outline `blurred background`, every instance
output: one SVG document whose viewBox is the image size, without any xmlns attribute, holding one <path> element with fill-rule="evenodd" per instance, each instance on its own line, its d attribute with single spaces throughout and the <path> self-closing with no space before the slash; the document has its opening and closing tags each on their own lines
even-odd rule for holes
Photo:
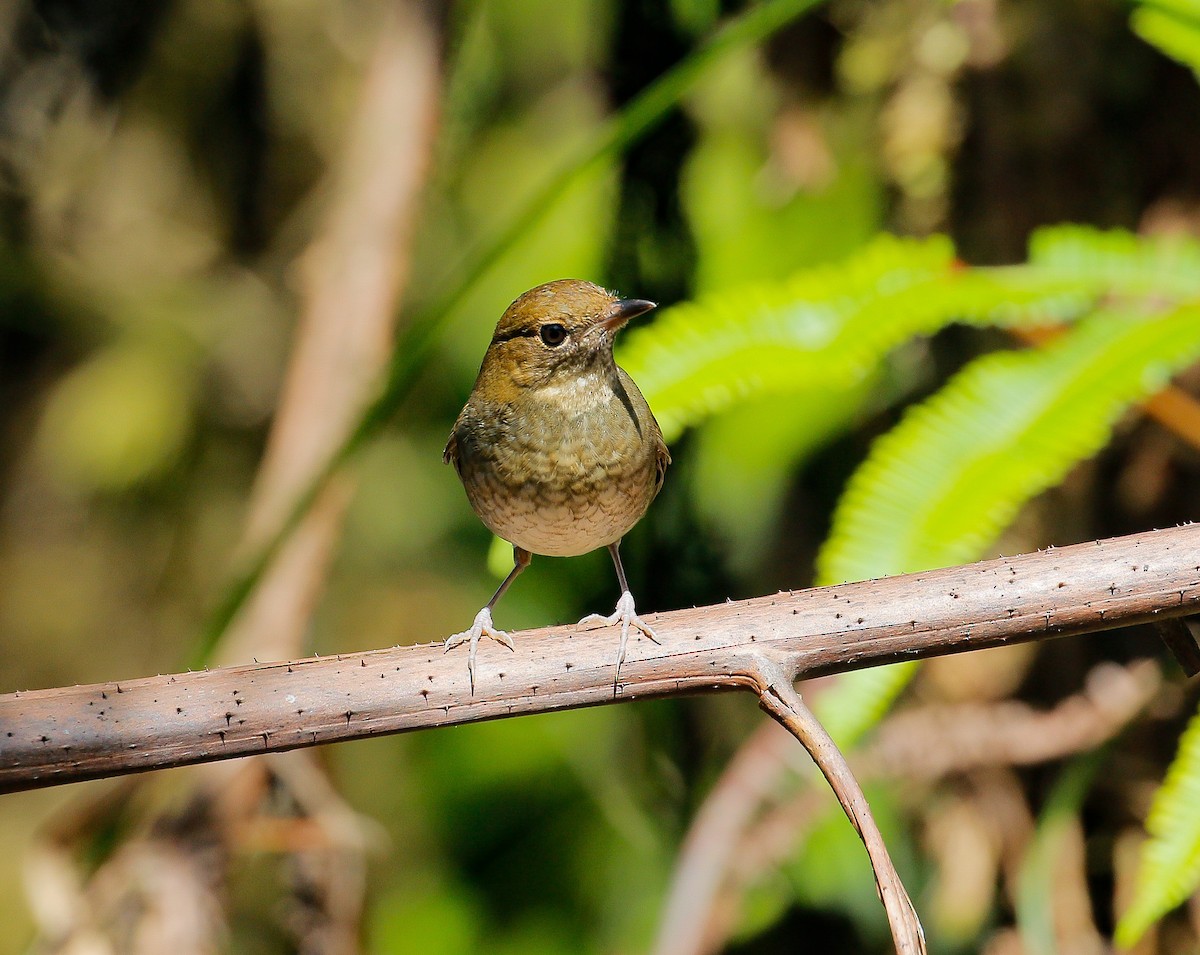
<svg viewBox="0 0 1200 955">
<path fill-rule="evenodd" d="M 1172 237 L 1200 234 L 1200 86 L 1195 73 L 1147 40 L 1128 4 L 1087 0 L 846 0 L 790 4 L 776 22 L 709 55 L 724 25 L 772 6 L 713 0 L 388 0 L 13 0 L 0 16 L 0 692 L 172 672 L 198 660 L 235 566 L 258 549 L 388 375 L 401 384 L 209 658 L 237 662 L 435 641 L 466 626 L 496 585 L 494 549 L 440 453 L 500 313 L 526 287 L 572 275 L 668 305 L 768 286 L 853 255 L 880 233 L 951 236 L 960 259 L 983 266 L 1022 262 L 1034 228 L 1064 221 Z M 0 952 L 754 952 L 890 952 L 865 854 L 796 745 L 765 727 L 753 700 L 729 697 L 638 703 L 345 744 L 303 754 L 0 798 Z M 1134 879 L 1145 813 L 1197 696 L 1148 630 L 931 661 L 856 756 L 885 834 L 938 952 L 1103 953 Z M 862 386 L 825 401 L 809 392 L 752 394 L 675 427 L 666 489 L 622 549 L 640 610 L 666 610 L 810 585 L 841 494 L 877 438 L 979 356 L 1018 345 L 1004 329 L 952 326 L 904 342 Z M 1200 376 L 1174 364 L 1181 419 L 1119 414 L 1104 447 L 1040 488 L 977 557 L 1128 533 L 1197 517 L 1200 453 L 1181 425 Z M 518 630 L 609 609 L 617 593 L 606 554 L 536 561 L 499 607 L 497 625 Z M 659 108 L 623 150 L 611 135 L 641 91 L 682 64 L 695 71 L 676 108 Z M 1181 908 L 1138 944 L 1140 954 L 1200 952 L 1200 905 Z"/>
</svg>

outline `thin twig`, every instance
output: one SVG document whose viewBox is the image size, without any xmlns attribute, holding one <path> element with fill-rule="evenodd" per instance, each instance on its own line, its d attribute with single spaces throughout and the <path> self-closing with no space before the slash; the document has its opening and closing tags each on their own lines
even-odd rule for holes
<svg viewBox="0 0 1200 955">
<path fill-rule="evenodd" d="M 1089 750 L 1112 739 L 1143 711 L 1163 684 L 1158 663 L 1143 659 L 1124 667 L 1109 663 L 1098 664 L 1088 676 L 1084 689 L 1043 712 L 1018 701 L 920 706 L 886 718 L 865 749 L 850 755 L 850 765 L 861 782 L 883 779 L 932 782 L 949 776 L 1048 762 Z M 743 818 L 762 817 L 733 833 L 720 856 L 680 853 L 666 908 L 669 913 L 679 906 L 684 885 L 716 885 L 716 892 L 692 899 L 692 944 L 669 949 L 677 955 L 722 951 L 736 922 L 741 900 L 750 887 L 793 855 L 801 836 L 829 804 L 822 791 L 802 786 L 773 809 L 760 802 L 741 808 Z M 779 798 L 781 772 L 786 762 L 776 754 L 774 765 L 759 760 L 760 787 Z M 697 831 L 708 817 L 707 800 L 689 831 L 686 846 L 706 837 Z"/>
<path fill-rule="evenodd" d="M 898 955 L 924 955 L 926 948 L 924 934 L 914 907 L 891 860 L 865 797 L 845 758 L 789 680 L 781 673 L 771 674 L 769 670 L 762 675 L 770 677 L 760 694 L 760 706 L 801 742 L 830 785 L 849 820 L 859 835 L 869 856 L 878 892 L 885 908 Z"/>
<path fill-rule="evenodd" d="M 654 955 L 696 955 L 723 950 L 736 923 L 746 891 L 792 856 L 801 837 L 828 806 L 826 794 L 807 785 L 809 774 L 789 785 L 783 777 L 793 776 L 790 739 L 775 722 L 767 721 L 741 746 L 694 817 L 677 857 L 655 945 Z M 849 755 L 850 765 L 861 782 L 882 779 L 932 781 L 977 770 L 1042 763 L 1090 749 L 1111 739 L 1142 711 L 1162 686 L 1161 668 L 1154 660 L 1139 660 L 1126 666 L 1101 663 L 1088 675 L 1084 689 L 1044 712 L 1019 701 L 924 705 L 891 715 L 880 725 L 865 748 Z"/>
</svg>

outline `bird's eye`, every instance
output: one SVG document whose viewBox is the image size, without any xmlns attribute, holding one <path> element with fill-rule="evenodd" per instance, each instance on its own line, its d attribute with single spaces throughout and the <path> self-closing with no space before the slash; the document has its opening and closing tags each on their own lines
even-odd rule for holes
<svg viewBox="0 0 1200 955">
<path fill-rule="evenodd" d="M 539 336 L 544 344 L 551 347 L 556 347 L 562 344 L 567 338 L 567 332 L 565 328 L 562 324 L 554 323 L 550 323 L 541 326 L 539 330 Z"/>
</svg>

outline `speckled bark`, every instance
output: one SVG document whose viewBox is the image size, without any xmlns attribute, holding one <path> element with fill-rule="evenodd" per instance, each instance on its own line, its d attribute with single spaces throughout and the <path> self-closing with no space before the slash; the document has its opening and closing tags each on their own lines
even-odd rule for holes
<svg viewBox="0 0 1200 955">
<path fill-rule="evenodd" d="M 762 696 L 769 686 L 768 672 L 804 677 L 984 647 L 1095 631 L 1200 612 L 1200 524 L 923 573 L 789 593 L 650 616 L 662 642 L 660 647 L 641 637 L 633 639 L 614 695 L 615 628 L 582 632 L 567 626 L 515 633 L 516 652 L 489 643 L 480 649 L 477 691 L 470 695 L 465 652 L 442 653 L 439 645 L 424 645 L 75 687 L 0 695 L 0 792 L 443 725 L 647 697 L 743 688 Z"/>
</svg>

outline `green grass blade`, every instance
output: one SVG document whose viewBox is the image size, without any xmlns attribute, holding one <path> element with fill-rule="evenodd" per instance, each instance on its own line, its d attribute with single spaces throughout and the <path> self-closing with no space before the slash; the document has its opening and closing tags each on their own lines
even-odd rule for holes
<svg viewBox="0 0 1200 955">
<path fill-rule="evenodd" d="M 1097 773 L 1107 757 L 1107 750 L 1103 749 L 1077 757 L 1068 764 L 1056 782 L 1039 817 L 1033 839 L 1022 862 L 1018 877 L 1016 905 L 1016 920 L 1024 950 L 1029 955 L 1058 955 L 1059 950 L 1053 905 L 1056 898 L 1055 885 L 1065 840 L 1071 837 L 1071 828 L 1078 828 L 1081 809 Z"/>
</svg>

